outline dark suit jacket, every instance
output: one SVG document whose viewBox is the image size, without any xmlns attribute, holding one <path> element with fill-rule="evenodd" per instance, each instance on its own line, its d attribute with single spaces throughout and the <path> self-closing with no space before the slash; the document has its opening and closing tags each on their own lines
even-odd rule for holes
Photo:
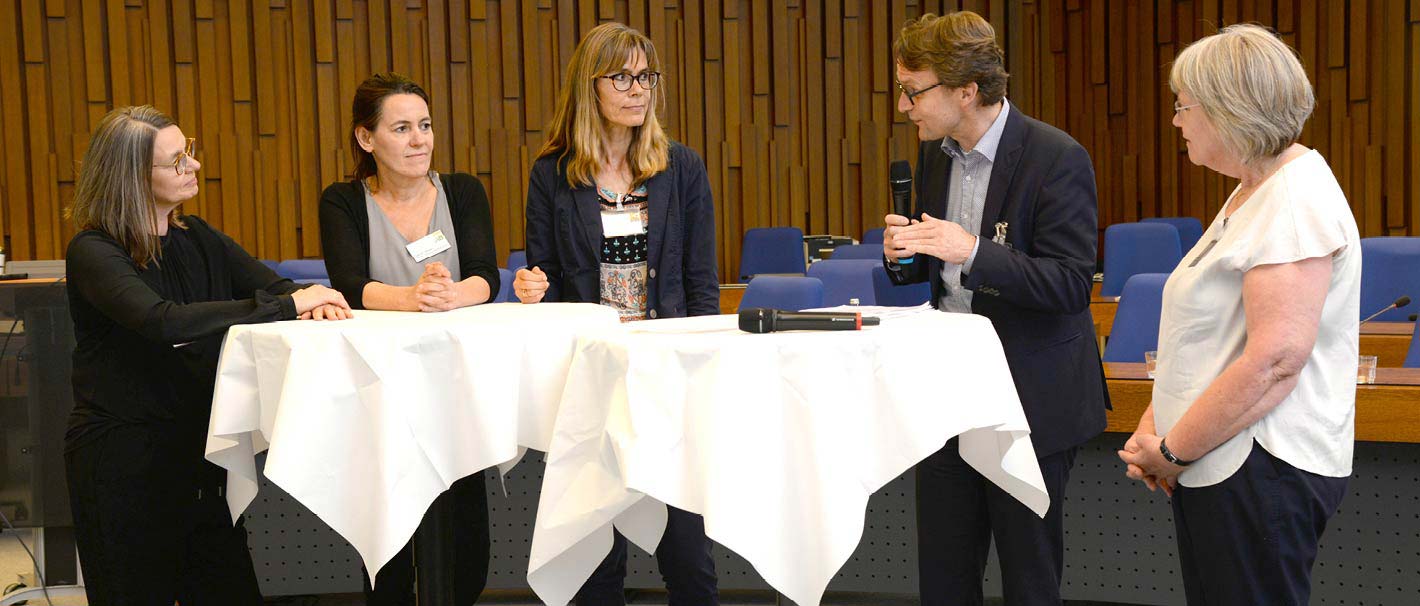
<svg viewBox="0 0 1420 606">
<path fill-rule="evenodd" d="M 962 278 L 963 286 L 973 291 L 972 312 L 992 319 L 1000 339 L 1032 432 L 1032 441 L 1038 456 L 1046 456 L 1084 442 L 1103 431 L 1109 402 L 1089 308 L 1097 239 L 1097 200 L 1093 169 L 1087 152 L 1064 132 L 1024 115 L 1013 106 L 1008 114 L 992 170 L 979 236 L 979 246 L 971 273 Z M 945 217 L 952 161 L 937 140 L 921 143 L 916 170 L 916 217 L 925 212 L 934 217 Z M 911 265 L 888 264 L 889 274 L 897 284 L 932 280 L 932 305 L 940 304 L 942 260 L 920 254 Z M 1008 222 L 1007 246 L 992 242 L 996 222 Z"/>
<path fill-rule="evenodd" d="M 719 314 L 719 298 L 713 201 L 703 160 L 693 151 L 672 141 L 668 168 L 647 181 L 649 212 L 648 239 L 648 314 L 654 319 Z M 538 267 L 548 275 L 549 285 L 544 302 L 600 302 L 600 253 L 604 242 L 598 197 L 594 187 L 569 187 L 565 172 L 566 161 L 552 154 L 538 159 L 531 170 L 526 211 L 526 247 L 528 267 Z"/>
</svg>

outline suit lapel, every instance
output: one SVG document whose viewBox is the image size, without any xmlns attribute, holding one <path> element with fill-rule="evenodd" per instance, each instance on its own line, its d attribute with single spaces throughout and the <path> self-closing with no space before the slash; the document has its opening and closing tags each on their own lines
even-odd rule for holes
<svg viewBox="0 0 1420 606">
<path fill-rule="evenodd" d="M 980 236 L 989 238 L 995 235 L 995 225 L 1004 216 L 1006 195 L 1011 185 L 1014 173 L 1018 165 L 1024 141 L 1025 125 L 1024 116 L 1013 106 L 1009 111 L 993 166 L 980 227 Z"/>
<path fill-rule="evenodd" d="M 579 187 L 573 190 L 573 201 L 588 243 L 592 248 L 592 258 L 600 260 L 603 232 L 601 222 L 599 196 L 594 185 L 593 186 Z"/>
<path fill-rule="evenodd" d="M 664 171 L 652 177 L 647 183 L 647 189 L 649 209 L 649 221 L 647 238 L 648 254 L 648 268 L 655 268 L 659 266 L 666 227 L 672 199 L 673 172 L 678 168 L 672 164 Z"/>
</svg>

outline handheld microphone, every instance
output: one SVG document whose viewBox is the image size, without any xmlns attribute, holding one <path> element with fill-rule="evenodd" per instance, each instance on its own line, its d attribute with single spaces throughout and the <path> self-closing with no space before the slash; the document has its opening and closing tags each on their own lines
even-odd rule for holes
<svg viewBox="0 0 1420 606">
<path fill-rule="evenodd" d="M 795 312 L 766 308 L 750 308 L 739 311 L 739 328 L 746 332 L 758 334 L 774 332 L 797 330 L 837 331 L 842 330 L 859 330 L 864 326 L 879 325 L 879 319 L 875 317 L 864 317 L 859 313 L 819 312 Z"/>
<path fill-rule="evenodd" d="M 1401 296 L 1388 306 L 1376 312 L 1360 322 L 1359 324 L 1364 324 L 1379 316 L 1384 313 L 1393 309 L 1398 309 L 1406 306 L 1411 302 L 1411 298 L 1408 296 Z"/>
<path fill-rule="evenodd" d="M 913 178 L 909 163 L 904 160 L 898 160 L 891 163 L 890 168 L 890 183 L 892 195 L 893 213 L 911 219 L 912 208 L 911 203 L 911 191 Z M 913 257 L 908 257 L 895 260 L 899 264 L 909 264 L 913 263 Z"/>
</svg>

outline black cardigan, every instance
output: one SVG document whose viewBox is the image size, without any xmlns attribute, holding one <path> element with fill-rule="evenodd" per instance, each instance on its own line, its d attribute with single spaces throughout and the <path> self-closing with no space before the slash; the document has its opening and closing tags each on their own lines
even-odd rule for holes
<svg viewBox="0 0 1420 606">
<path fill-rule="evenodd" d="M 333 183 L 322 192 L 319 208 L 320 229 L 325 260 L 332 286 L 343 294 L 353 309 L 364 309 L 362 295 L 365 285 L 373 281 L 369 275 L 370 242 L 368 217 L 363 185 L 356 181 Z M 460 270 L 459 281 L 475 276 L 483 277 L 490 289 L 489 301 L 496 295 L 500 285 L 489 203 L 481 182 L 474 176 L 464 173 L 440 174 L 447 199 L 457 241 Z"/>
</svg>

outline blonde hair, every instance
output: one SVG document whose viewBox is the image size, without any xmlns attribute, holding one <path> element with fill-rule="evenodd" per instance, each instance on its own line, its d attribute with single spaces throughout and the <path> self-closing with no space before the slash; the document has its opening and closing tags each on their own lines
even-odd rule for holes
<svg viewBox="0 0 1420 606">
<path fill-rule="evenodd" d="M 608 161 L 603 144 L 608 138 L 606 121 L 600 113 L 596 83 L 599 77 L 621 71 L 629 57 L 638 50 L 646 56 L 648 71 L 660 71 L 660 61 L 651 40 L 638 31 L 620 23 L 606 23 L 591 29 L 575 48 L 568 66 L 554 117 L 548 128 L 550 136 L 537 157 L 556 155 L 560 158 L 570 156 L 566 166 L 567 183 L 573 188 L 592 185 L 596 172 Z M 655 108 L 664 101 L 657 88 L 649 90 L 651 108 L 641 126 L 633 128 L 627 163 L 631 170 L 633 189 L 667 168 L 669 161 L 669 141 L 658 120 Z"/>
<path fill-rule="evenodd" d="M 155 230 L 159 220 L 152 190 L 152 178 L 154 146 L 157 132 L 175 124 L 171 118 L 151 105 L 116 108 L 104 116 L 91 136 L 80 166 L 73 202 L 65 214 L 81 230 L 93 229 L 103 232 L 116 240 L 140 268 L 161 259 L 161 244 Z M 186 229 L 174 209 L 166 219 L 171 226 Z"/>
<path fill-rule="evenodd" d="M 990 106 L 999 103 L 1005 95 L 1009 75 L 1004 67 L 1004 53 L 996 40 L 994 28 L 978 14 L 970 11 L 960 11 L 940 16 L 928 13 L 907 22 L 893 48 L 896 61 L 909 71 L 932 70 L 946 88 L 959 88 L 973 82 L 977 84 L 979 106 Z"/>
<path fill-rule="evenodd" d="M 1188 46 L 1175 59 L 1170 76 L 1170 86 L 1174 93 L 1187 92 L 1200 107 L 1215 127 L 1223 145 L 1248 165 L 1279 155 L 1298 139 L 1315 105 L 1314 92 L 1296 52 L 1270 31 L 1258 25 L 1240 24 L 1227 27 Z"/>
</svg>

